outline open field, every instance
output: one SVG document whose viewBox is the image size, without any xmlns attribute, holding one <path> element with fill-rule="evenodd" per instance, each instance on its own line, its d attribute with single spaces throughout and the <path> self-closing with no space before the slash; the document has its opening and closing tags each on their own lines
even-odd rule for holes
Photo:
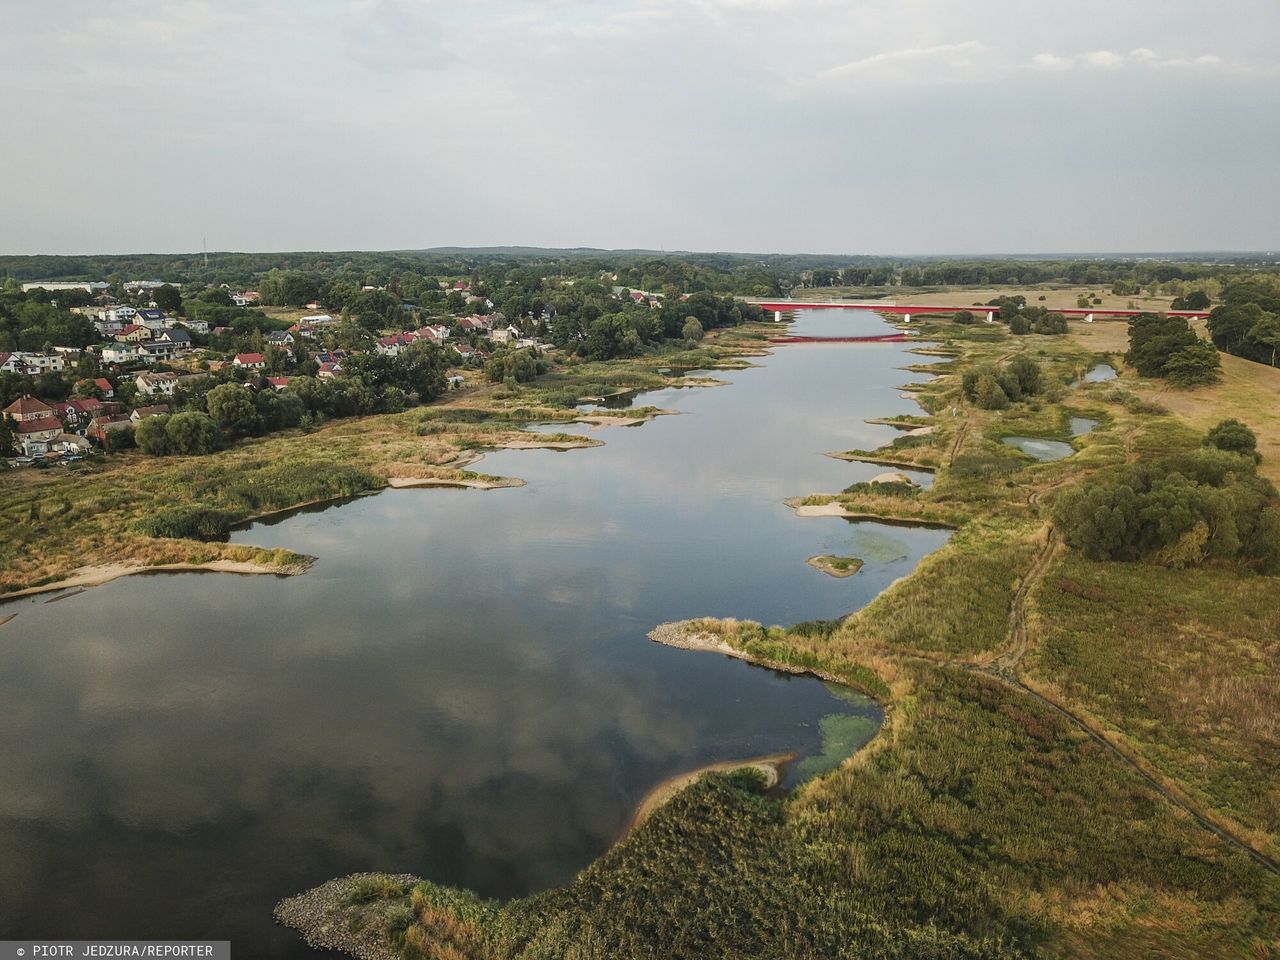
<svg viewBox="0 0 1280 960">
<path fill-rule="evenodd" d="M 1257 434 L 1259 452 L 1264 456 L 1258 472 L 1280 484 L 1280 370 L 1221 352 L 1222 381 L 1216 385 L 1189 390 L 1172 387 L 1160 381 L 1144 380 L 1129 370 L 1123 374 L 1123 385 L 1145 399 L 1158 403 L 1202 433 L 1223 419 L 1236 418 L 1245 423 Z M 1071 321 L 1070 337 L 1087 350 L 1113 353 L 1119 370 L 1121 358 L 1128 348 L 1126 323 L 1101 321 L 1091 324 Z M 1193 324 L 1202 336 L 1206 336 L 1203 321 Z"/>
<path fill-rule="evenodd" d="M 399 890 L 371 913 L 367 900 L 330 906 L 324 916 L 333 929 L 357 927 L 373 942 L 401 957 L 848 957 L 1259 958 L 1280 954 L 1280 865 L 1276 864 L 1279 745 L 1276 735 L 1276 579 L 1225 565 L 1185 569 L 1084 561 L 1057 541 L 1046 517 L 1056 494 L 1109 467 L 1197 447 L 1203 432 L 1185 419 L 1126 402 L 1132 383 L 1073 385 L 1103 347 L 1090 337 L 1009 337 L 1000 329 L 931 327 L 959 358 L 918 395 L 934 431 L 893 449 L 893 459 L 938 465 L 932 488 L 892 496 L 861 487 L 792 501 L 831 514 L 943 520 L 957 528 L 949 542 L 860 612 L 844 620 L 770 628 L 742 621 L 701 620 L 659 627 L 664 642 L 841 679 L 882 699 L 887 710 L 883 733 L 845 763 L 781 799 L 764 796 L 751 773 L 706 776 L 677 794 L 625 840 L 566 887 L 506 905 L 427 883 Z M 975 409 L 959 395 L 959 374 L 972 364 L 999 362 L 1020 353 L 1039 359 L 1049 384 L 1043 395 L 1000 412 Z M 1036 463 L 999 441 L 1014 434 L 1071 441 L 1075 454 L 1057 462 Z M 1067 421 L 1074 415 L 1098 420 L 1094 432 L 1071 439 Z"/>
<path fill-rule="evenodd" d="M 984 304 L 998 297 L 1018 295 L 1026 296 L 1028 305 L 1054 308 L 1076 308 L 1078 296 L 1100 299 L 1102 308 L 1166 310 L 1170 308 L 1171 297 L 1150 297 L 1145 293 L 1133 296 L 1118 296 L 1111 293 L 1109 286 L 1044 285 L 1028 287 L 983 287 L 919 288 L 902 287 L 882 288 L 842 287 L 806 288 L 793 291 L 794 298 L 815 300 L 881 298 L 890 303 L 957 306 Z"/>
</svg>

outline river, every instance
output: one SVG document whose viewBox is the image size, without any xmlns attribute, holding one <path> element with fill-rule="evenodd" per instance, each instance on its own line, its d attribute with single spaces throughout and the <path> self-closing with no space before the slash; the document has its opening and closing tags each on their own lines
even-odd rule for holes
<svg viewBox="0 0 1280 960">
<path fill-rule="evenodd" d="M 716 372 L 728 387 L 658 390 L 635 401 L 678 412 L 637 428 L 580 429 L 606 446 L 565 452 L 526 450 L 491 453 L 474 469 L 526 479 L 523 488 L 495 490 L 392 490 L 238 530 L 235 541 L 290 548 L 319 558 L 310 572 L 294 579 L 197 574 L 133 576 L 74 595 L 45 595 L 5 604 L 0 633 L 0 938 L 176 937 L 230 939 L 251 956 L 315 956 L 270 917 L 274 902 L 337 875 L 371 869 L 413 873 L 501 898 L 564 883 L 612 844 L 645 791 L 665 777 L 709 762 L 790 751 L 811 759 L 822 752 L 822 718 L 842 715 L 872 735 L 882 716 L 874 702 L 809 678 L 782 675 L 719 656 L 668 649 L 645 639 L 657 622 L 701 615 L 731 615 L 775 623 L 833 617 L 859 608 L 947 539 L 945 531 L 794 517 L 784 497 L 836 490 L 884 469 L 825 457 L 826 451 L 876 447 L 896 434 L 863 419 L 919 411 L 897 388 L 921 377 L 896 368 L 923 361 L 901 344 L 783 346 L 745 371 Z M 794 331 L 882 333 L 884 322 L 864 310 L 801 313 Z M 805 565 L 818 553 L 864 558 L 857 576 L 836 580 Z"/>
</svg>

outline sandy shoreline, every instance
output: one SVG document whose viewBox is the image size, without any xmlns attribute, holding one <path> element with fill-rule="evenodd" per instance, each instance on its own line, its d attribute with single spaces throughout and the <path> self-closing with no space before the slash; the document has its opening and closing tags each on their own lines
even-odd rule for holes
<svg viewBox="0 0 1280 960">
<path fill-rule="evenodd" d="M 840 452 L 831 452 L 825 455 L 833 458 L 850 462 L 858 462 L 881 466 L 893 467 L 927 473 L 935 473 L 938 467 L 916 463 L 911 461 Z"/>
<path fill-rule="evenodd" d="M 0 594 L 0 602 L 37 594 L 102 585 L 123 577 L 142 573 L 165 572 L 213 572 L 246 575 L 261 575 L 292 576 L 305 572 L 310 563 L 293 567 L 273 567 L 246 561 L 216 560 L 205 563 L 178 563 L 146 566 L 130 564 L 113 564 L 86 566 L 74 572 L 68 577 L 53 583 Z"/>
<path fill-rule="evenodd" d="M 525 485 L 525 481 L 518 478 L 479 478 L 409 477 L 388 477 L 387 482 L 389 488 L 398 489 L 437 487 L 479 489 L 483 490 L 520 487 Z"/>
<path fill-rule="evenodd" d="M 620 839 L 624 838 L 640 826 L 657 810 L 680 792 L 710 773 L 731 772 L 746 769 L 755 769 L 763 775 L 765 789 L 771 789 L 781 781 L 786 766 L 795 759 L 794 754 L 780 753 L 738 761 L 726 761 L 713 763 L 669 777 L 650 789 L 638 805 Z"/>
<path fill-rule="evenodd" d="M 692 621 L 676 621 L 658 625 L 646 635 L 652 641 L 669 647 L 697 652 L 713 652 L 744 661 L 755 666 L 796 675 L 806 675 L 844 686 L 852 686 L 848 680 L 831 673 L 805 666 L 759 658 L 745 652 L 708 633 L 691 629 L 689 625 Z"/>
<path fill-rule="evenodd" d="M 783 503 L 792 509 L 797 517 L 810 518 L 820 518 L 831 517 L 852 520 L 866 520 L 893 526 L 914 527 L 933 529 L 955 529 L 954 525 L 940 520 L 929 520 L 888 516 L 870 512 L 851 511 L 836 500 L 821 504 L 803 504 L 804 497 L 786 499 Z"/>
</svg>

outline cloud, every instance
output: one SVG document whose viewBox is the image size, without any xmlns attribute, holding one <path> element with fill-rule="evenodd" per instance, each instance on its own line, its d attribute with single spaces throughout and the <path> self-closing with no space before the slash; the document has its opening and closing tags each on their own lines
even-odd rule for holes
<svg viewBox="0 0 1280 960">
<path fill-rule="evenodd" d="M 835 83 L 872 76 L 900 79 L 907 78 L 920 78 L 925 70 L 937 71 L 940 67 L 953 73 L 969 71 L 975 64 L 976 58 L 987 49 L 977 40 L 967 40 L 959 43 L 942 44 L 926 47 L 914 47 L 885 51 L 821 71 L 815 78 L 820 83 Z M 938 73 L 928 73 L 928 79 L 939 80 Z"/>
<path fill-rule="evenodd" d="M 1162 57 L 1149 47 L 1135 47 L 1126 56 L 1109 50 L 1097 50 L 1066 56 L 1051 52 L 1042 52 L 1032 56 L 1025 65 L 1039 71 L 1062 73 L 1076 69 L 1115 71 L 1126 68 L 1145 69 L 1175 69 L 1248 73 L 1276 73 L 1280 68 L 1277 64 L 1249 63 L 1228 60 L 1214 54 L 1205 54 L 1193 57 Z"/>
</svg>

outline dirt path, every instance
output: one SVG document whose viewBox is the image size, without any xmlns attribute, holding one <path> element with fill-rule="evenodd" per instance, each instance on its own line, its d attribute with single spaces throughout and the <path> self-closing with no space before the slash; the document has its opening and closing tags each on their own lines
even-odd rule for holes
<svg viewBox="0 0 1280 960">
<path fill-rule="evenodd" d="M 1027 650 L 1027 633 L 1025 607 L 1028 594 L 1044 577 L 1057 551 L 1059 541 L 1052 525 L 1046 528 L 1045 544 L 1037 555 L 1031 567 L 1023 577 L 1010 605 L 1009 618 L 1009 642 L 1005 650 L 981 668 L 985 672 L 997 675 L 1004 679 L 1016 682 L 1016 672 Z"/>
<path fill-rule="evenodd" d="M 949 449 L 947 461 L 949 467 L 954 465 L 955 460 L 961 448 L 969 427 L 967 417 L 961 424 L 959 429 L 956 434 Z"/>
<path fill-rule="evenodd" d="M 1028 645 L 1026 621 L 1026 602 L 1031 592 L 1044 578 L 1056 553 L 1059 542 L 1053 530 L 1049 527 L 1045 544 L 1023 579 L 1010 605 L 1009 618 L 1009 646 L 988 664 L 977 666 L 954 661 L 949 664 L 984 674 L 1036 700 L 1070 722 L 1136 773 L 1156 792 L 1192 817 L 1196 822 L 1274 874 L 1280 875 L 1280 863 L 1238 836 L 1174 785 L 1139 753 L 1132 754 L 1108 738 L 1102 728 L 1076 713 L 1063 704 L 1028 686 L 1017 674 Z"/>
</svg>

